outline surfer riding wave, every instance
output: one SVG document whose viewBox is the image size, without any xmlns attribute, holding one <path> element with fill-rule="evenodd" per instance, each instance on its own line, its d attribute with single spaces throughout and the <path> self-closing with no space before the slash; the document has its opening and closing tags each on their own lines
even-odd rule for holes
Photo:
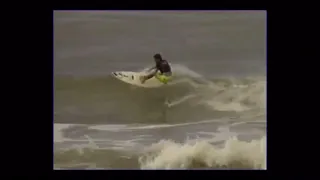
<svg viewBox="0 0 320 180">
<path fill-rule="evenodd" d="M 171 68 L 167 60 L 164 60 L 160 54 L 155 54 L 153 57 L 156 64 L 156 65 L 148 70 L 148 72 L 155 70 L 149 74 L 145 76 L 141 76 L 140 79 L 140 80 L 142 84 L 146 81 L 154 77 L 164 84 L 166 84 L 170 81 L 172 77 L 172 73 Z"/>
</svg>

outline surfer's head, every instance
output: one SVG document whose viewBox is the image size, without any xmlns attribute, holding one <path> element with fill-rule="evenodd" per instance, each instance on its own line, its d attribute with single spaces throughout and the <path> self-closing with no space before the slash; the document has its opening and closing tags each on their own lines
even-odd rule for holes
<svg viewBox="0 0 320 180">
<path fill-rule="evenodd" d="M 156 62 L 160 62 L 162 60 L 162 56 L 158 53 L 153 56 L 153 57 L 155 61 Z"/>
</svg>

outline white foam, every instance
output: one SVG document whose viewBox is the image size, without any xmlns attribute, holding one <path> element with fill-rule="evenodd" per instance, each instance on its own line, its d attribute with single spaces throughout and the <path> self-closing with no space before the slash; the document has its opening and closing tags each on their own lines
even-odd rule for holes
<svg viewBox="0 0 320 180">
<path fill-rule="evenodd" d="M 169 84 L 173 85 L 175 84 L 186 83 L 192 87 L 196 90 L 193 96 L 197 95 L 199 99 L 199 104 L 203 104 L 215 110 L 222 111 L 232 111 L 241 112 L 250 110 L 255 108 L 259 108 L 264 111 L 266 107 L 266 78 L 264 77 L 250 78 L 236 79 L 233 77 L 224 77 L 223 80 L 228 80 L 225 82 L 217 82 L 217 83 L 207 80 L 200 74 L 194 71 L 183 65 L 179 64 L 172 64 L 172 68 L 174 73 L 174 80 Z M 172 103 L 171 107 L 172 106 L 182 103 L 191 98 L 187 96 L 180 98 L 182 102 Z"/>
<path fill-rule="evenodd" d="M 264 137 L 259 140 L 254 140 L 250 142 L 240 141 L 235 137 L 234 137 L 227 140 L 222 148 L 217 147 L 204 140 L 200 140 L 192 143 L 188 142 L 180 144 L 181 143 L 176 143 L 170 140 L 163 140 L 148 147 L 143 155 L 139 158 L 139 162 L 142 169 L 176 169 L 201 168 L 219 168 L 223 167 L 228 168 L 238 168 L 261 169 L 266 169 L 266 138 Z"/>
<path fill-rule="evenodd" d="M 180 104 L 187 101 L 188 100 L 196 97 L 198 96 L 194 94 L 190 94 L 190 95 L 183 96 L 183 97 L 176 100 L 175 100 L 168 102 L 168 100 L 165 104 L 169 107 L 172 107 Z"/>
<path fill-rule="evenodd" d="M 71 124 L 54 124 L 54 142 L 62 142 L 66 140 L 66 138 L 64 138 L 61 131 L 64 129 L 66 129 L 70 127 L 71 126 L 73 125 Z"/>
<path fill-rule="evenodd" d="M 126 128 L 127 126 L 128 125 L 118 124 L 115 124 L 111 125 L 94 125 L 89 127 L 90 129 L 101 130 L 106 131 L 117 132 L 122 130 Z"/>
</svg>

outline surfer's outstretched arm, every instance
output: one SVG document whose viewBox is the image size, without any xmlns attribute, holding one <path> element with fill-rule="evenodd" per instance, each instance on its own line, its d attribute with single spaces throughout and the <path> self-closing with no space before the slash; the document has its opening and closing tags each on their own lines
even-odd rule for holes
<svg viewBox="0 0 320 180">
<path fill-rule="evenodd" d="M 159 69 L 155 69 L 153 72 L 145 76 L 145 80 L 151 79 L 151 78 L 155 76 L 158 70 Z"/>
<path fill-rule="evenodd" d="M 141 76 L 140 79 L 140 80 L 143 84 L 146 80 L 150 79 L 155 76 L 158 70 L 159 69 L 155 69 L 154 72 L 151 73 L 145 76 Z"/>
<path fill-rule="evenodd" d="M 149 72 L 157 68 L 156 66 L 153 67 L 148 70 L 148 72 Z"/>
</svg>

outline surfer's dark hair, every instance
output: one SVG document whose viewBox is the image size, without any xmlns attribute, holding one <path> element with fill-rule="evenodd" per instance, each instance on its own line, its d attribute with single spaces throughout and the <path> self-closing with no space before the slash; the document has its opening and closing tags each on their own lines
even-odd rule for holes
<svg viewBox="0 0 320 180">
<path fill-rule="evenodd" d="M 162 60 L 162 56 L 158 53 L 153 56 L 155 59 L 159 59 Z"/>
</svg>

